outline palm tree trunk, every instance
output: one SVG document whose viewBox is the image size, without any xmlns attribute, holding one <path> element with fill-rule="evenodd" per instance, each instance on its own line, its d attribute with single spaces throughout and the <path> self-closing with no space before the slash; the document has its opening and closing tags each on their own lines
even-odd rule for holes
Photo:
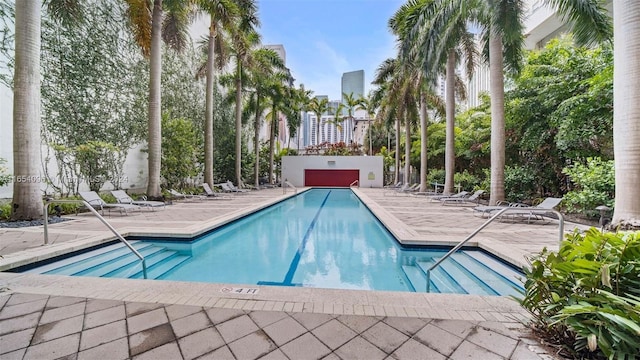
<svg viewBox="0 0 640 360">
<path fill-rule="evenodd" d="M 270 125 L 270 129 L 269 134 L 270 134 L 269 147 L 269 173 L 270 183 L 272 183 L 274 178 L 274 162 L 275 140 L 276 136 L 275 128 L 277 125 L 277 108 L 274 106 L 272 109 L 272 117 Z"/>
<path fill-rule="evenodd" d="M 405 113 L 405 137 L 406 135 L 405 144 L 405 166 L 404 183 L 409 186 L 410 178 L 410 161 L 411 143 L 410 122 L 410 118 Z"/>
<path fill-rule="evenodd" d="M 211 21 L 209 37 L 206 77 L 206 107 L 204 137 L 205 137 L 204 172 L 204 182 L 213 188 L 213 151 L 214 153 L 213 144 L 213 108 L 215 76 L 214 72 L 215 48 L 214 44 L 216 34 L 214 18 L 211 16 Z"/>
<path fill-rule="evenodd" d="M 421 157 L 420 180 L 420 192 L 426 192 L 427 190 L 427 145 L 427 110 L 425 94 L 421 91 L 420 100 L 420 123 L 421 135 Z"/>
<path fill-rule="evenodd" d="M 261 111 L 260 110 L 260 95 L 258 91 L 256 94 L 256 109 L 254 129 L 254 141 L 255 163 L 254 172 L 255 178 L 254 185 L 258 190 L 259 186 L 259 179 L 260 161 L 259 154 L 260 156 L 259 135 L 261 125 L 260 116 Z"/>
<path fill-rule="evenodd" d="M 400 141 L 400 121 L 396 119 L 395 145 L 395 167 L 394 182 L 396 185 L 399 181 L 400 163 L 400 152 L 399 154 L 400 148 L 399 149 Z"/>
<path fill-rule="evenodd" d="M 242 113 L 242 82 L 241 78 L 242 68 L 240 62 L 238 62 L 237 67 L 237 72 L 235 82 L 236 87 L 235 122 L 235 153 L 236 157 L 235 162 L 235 173 L 236 177 L 237 187 L 242 187 L 241 160 L 241 141 L 242 123 L 241 119 Z"/>
<path fill-rule="evenodd" d="M 450 194 L 454 192 L 455 157 L 455 73 L 455 64 L 456 60 L 455 49 L 450 49 L 447 59 L 446 72 L 446 91 L 445 95 L 446 99 L 446 125 L 445 168 L 445 177 L 444 194 Z"/>
<path fill-rule="evenodd" d="M 40 0 L 22 0 L 15 3 L 15 60 L 13 114 L 13 150 L 14 172 L 12 214 L 12 220 L 32 220 L 42 216 L 43 205 L 40 188 L 40 146 L 41 142 L 40 135 L 41 124 L 40 111 L 40 82 L 41 8 L 42 4 Z"/>
<path fill-rule="evenodd" d="M 151 199 L 156 199 L 160 197 L 161 141 L 161 40 L 162 6 L 162 0 L 154 0 L 152 16 L 152 27 L 150 57 L 149 105 L 148 124 L 148 173 L 147 196 Z"/>
<path fill-rule="evenodd" d="M 640 1 L 613 1 L 614 19 L 614 43 L 621 45 L 614 48 L 614 122 L 613 126 L 615 171 L 615 208 L 612 223 L 613 227 L 622 226 L 628 228 L 640 228 L 640 197 L 637 192 L 640 187 L 640 134 L 640 68 L 636 62 L 640 55 Z"/>
<path fill-rule="evenodd" d="M 490 205 L 494 205 L 499 201 L 505 201 L 504 177 L 505 157 L 505 130 L 504 107 L 504 87 L 503 64 L 502 41 L 499 35 L 492 33 L 489 42 L 490 82 L 491 104 L 491 174 Z"/>
</svg>

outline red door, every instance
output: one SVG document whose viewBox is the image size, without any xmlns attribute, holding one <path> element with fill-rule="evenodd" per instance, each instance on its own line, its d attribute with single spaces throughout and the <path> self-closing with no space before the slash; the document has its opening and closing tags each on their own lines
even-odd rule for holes
<svg viewBox="0 0 640 360">
<path fill-rule="evenodd" d="M 335 170 L 305 169 L 305 186 L 315 186 L 338 187 L 349 187 L 351 183 L 359 179 L 359 170 Z"/>
</svg>

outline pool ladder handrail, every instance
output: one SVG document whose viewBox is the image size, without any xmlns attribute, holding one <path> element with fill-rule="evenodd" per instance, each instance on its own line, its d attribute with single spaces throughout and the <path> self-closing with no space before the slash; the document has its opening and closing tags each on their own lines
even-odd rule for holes
<svg viewBox="0 0 640 360">
<path fill-rule="evenodd" d="M 144 257 L 109 223 L 87 202 L 83 200 L 66 200 L 46 198 L 44 202 L 43 216 L 44 218 L 44 244 L 49 245 L 48 234 L 48 210 L 49 204 L 54 203 L 82 204 L 86 207 L 123 243 L 127 246 L 142 263 L 142 267 L 144 279 L 147 279 L 147 272 L 146 261 Z"/>
<path fill-rule="evenodd" d="M 283 190 L 283 194 L 287 193 L 286 192 L 286 188 L 287 186 L 290 187 L 294 189 L 294 193 L 297 193 L 297 187 L 296 187 L 286 179 L 284 179 L 281 186 L 282 186 Z"/>
<path fill-rule="evenodd" d="M 349 187 L 351 187 L 357 184 L 359 188 L 359 180 L 355 180 L 351 183 L 350 183 Z"/>
<path fill-rule="evenodd" d="M 461 247 L 496 219 L 502 216 L 505 212 L 512 211 L 516 211 L 521 212 L 525 211 L 533 213 L 547 213 L 552 212 L 558 216 L 559 222 L 558 224 L 559 228 L 559 243 L 563 242 L 564 226 L 564 218 L 563 214 L 556 210 L 552 209 L 531 209 L 519 207 L 506 207 L 499 211 L 463 240 L 448 252 L 425 271 L 426 275 L 426 292 L 430 293 L 430 285 L 431 271 L 438 267 L 442 262 L 448 258 L 454 253 L 458 251 Z"/>
</svg>

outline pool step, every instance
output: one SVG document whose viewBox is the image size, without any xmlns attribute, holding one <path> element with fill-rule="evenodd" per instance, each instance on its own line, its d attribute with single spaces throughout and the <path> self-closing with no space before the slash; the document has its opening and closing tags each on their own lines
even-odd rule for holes
<svg viewBox="0 0 640 360">
<path fill-rule="evenodd" d="M 520 295 L 519 289 L 523 289 L 523 284 L 518 278 L 525 277 L 520 272 L 497 260 L 488 255 L 478 252 L 471 252 L 467 253 L 455 253 L 450 257 L 462 267 L 479 277 L 483 282 L 500 295 L 506 296 L 513 295 Z"/>
<path fill-rule="evenodd" d="M 122 243 L 118 243 L 102 248 L 84 253 L 75 257 L 55 262 L 50 264 L 33 270 L 39 273 L 62 275 L 75 275 L 88 268 L 94 267 L 99 265 L 106 261 L 110 261 L 132 255 L 131 250 L 125 247 Z M 153 245 L 140 242 L 131 242 L 131 245 L 139 252 Z"/>
<path fill-rule="evenodd" d="M 431 287 L 430 292 L 433 292 L 433 285 L 435 285 L 439 292 L 444 293 L 452 293 L 465 294 L 467 293 L 464 288 L 460 286 L 454 277 L 452 277 L 441 265 L 432 270 L 430 276 L 432 284 Z M 433 260 L 426 260 L 424 261 L 416 261 L 416 265 L 426 274 L 428 269 L 436 262 Z"/>
<path fill-rule="evenodd" d="M 177 252 L 170 257 L 161 262 L 156 263 L 152 266 L 148 267 L 147 276 L 148 274 L 148 279 L 162 279 L 165 274 L 167 274 L 177 267 L 191 258 L 191 256 L 183 255 L 179 255 Z M 136 274 L 129 278 L 144 278 L 141 271 Z"/>
<path fill-rule="evenodd" d="M 482 263 L 490 267 L 492 270 L 506 278 L 508 280 L 515 284 L 520 288 L 523 289 L 523 285 L 524 275 L 520 270 L 508 265 L 501 261 L 487 254 L 480 251 L 471 251 L 469 252 L 465 252 L 466 255 L 473 258 Z"/>
<path fill-rule="evenodd" d="M 140 278 L 143 278 L 142 264 L 136 256 L 135 261 L 125 266 L 100 276 L 123 278 L 132 278 L 137 277 L 136 275 L 140 274 Z M 150 271 L 152 267 L 178 254 L 178 251 L 168 250 L 165 247 L 160 250 L 148 255 L 144 256 L 147 269 L 147 276 L 150 280 L 155 278 L 150 275 Z"/>
<path fill-rule="evenodd" d="M 139 258 L 134 254 L 123 243 L 118 243 L 90 251 L 75 257 L 50 264 L 31 271 L 31 272 L 61 275 L 130 278 L 143 278 L 142 264 Z M 160 278 L 170 271 L 192 257 L 183 255 L 177 251 L 168 249 L 164 246 L 132 240 L 131 245 L 144 257 L 147 268 L 147 278 L 152 279 Z"/>
<path fill-rule="evenodd" d="M 110 260 L 103 258 L 100 264 L 87 269 L 73 275 L 100 277 L 109 275 L 108 274 L 127 267 L 141 266 L 141 261 L 137 256 L 130 252 L 129 254 Z M 149 246 L 137 251 L 145 258 L 150 257 L 155 254 L 164 251 L 166 248 L 158 246 Z"/>
</svg>

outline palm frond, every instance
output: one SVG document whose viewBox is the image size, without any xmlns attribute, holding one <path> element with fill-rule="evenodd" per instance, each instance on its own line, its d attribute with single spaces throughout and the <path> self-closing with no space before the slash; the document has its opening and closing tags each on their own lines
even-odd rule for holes
<svg viewBox="0 0 640 360">
<path fill-rule="evenodd" d="M 575 39 L 578 44 L 584 45 L 591 44 L 595 42 L 599 43 L 612 40 L 613 32 L 612 20 L 603 6 L 603 1 L 597 0 L 545 0 L 545 3 L 555 7 L 565 20 L 569 20 Z"/>
<path fill-rule="evenodd" d="M 127 4 L 127 12 L 129 23 L 133 33 L 134 40 L 140 47 L 144 56 L 148 57 L 150 53 L 151 43 L 152 21 L 152 5 L 151 0 L 125 0 Z"/>
<path fill-rule="evenodd" d="M 84 1 L 76 0 L 46 0 L 45 4 L 47 7 L 47 12 L 51 15 L 53 19 L 59 21 L 63 26 L 68 27 L 72 26 L 83 21 L 86 3 Z"/>
</svg>

